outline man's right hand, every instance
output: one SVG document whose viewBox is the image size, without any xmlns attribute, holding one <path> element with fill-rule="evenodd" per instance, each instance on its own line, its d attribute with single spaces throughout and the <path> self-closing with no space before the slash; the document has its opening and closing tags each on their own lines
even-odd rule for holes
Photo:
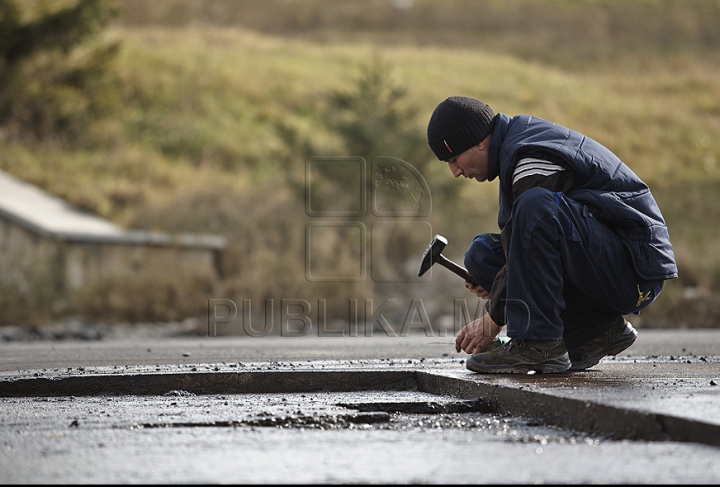
<svg viewBox="0 0 720 487">
<path fill-rule="evenodd" d="M 479 297 L 485 299 L 489 298 L 489 292 L 484 289 L 478 285 L 476 286 L 472 286 L 474 285 L 467 281 L 465 283 L 466 288 L 468 289 Z"/>
<path fill-rule="evenodd" d="M 481 353 L 493 340 L 497 336 L 501 329 L 501 327 L 495 324 L 488 314 L 484 314 L 483 317 L 473 321 L 463 328 L 456 339 L 456 351 L 459 352 L 462 350 L 469 354 Z"/>
</svg>

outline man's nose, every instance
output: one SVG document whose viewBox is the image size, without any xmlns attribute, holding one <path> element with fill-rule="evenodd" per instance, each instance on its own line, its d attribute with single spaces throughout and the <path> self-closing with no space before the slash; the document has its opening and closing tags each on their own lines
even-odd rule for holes
<svg viewBox="0 0 720 487">
<path fill-rule="evenodd" d="M 459 177 L 462 174 L 462 170 L 456 165 L 458 164 L 450 163 L 449 162 L 449 167 L 452 173 L 455 178 Z"/>
</svg>

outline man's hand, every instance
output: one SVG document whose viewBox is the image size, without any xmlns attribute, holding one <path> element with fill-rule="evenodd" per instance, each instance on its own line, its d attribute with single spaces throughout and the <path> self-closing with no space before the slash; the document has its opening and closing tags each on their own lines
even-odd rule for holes
<svg viewBox="0 0 720 487">
<path fill-rule="evenodd" d="M 469 354 L 481 353 L 493 340 L 498 334 L 501 328 L 491 319 L 489 314 L 485 314 L 482 318 L 473 321 L 463 328 L 456 339 L 456 351 L 459 352 L 462 350 Z"/>
<path fill-rule="evenodd" d="M 489 297 L 489 292 L 484 289 L 478 285 L 477 286 L 473 286 L 470 282 L 466 281 L 465 284 L 466 288 L 477 295 L 477 296 L 481 298 L 486 299 Z"/>
</svg>

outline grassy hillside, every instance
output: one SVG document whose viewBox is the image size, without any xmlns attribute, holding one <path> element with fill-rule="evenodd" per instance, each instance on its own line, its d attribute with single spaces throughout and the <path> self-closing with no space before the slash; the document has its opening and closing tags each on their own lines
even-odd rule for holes
<svg viewBox="0 0 720 487">
<path fill-rule="evenodd" d="M 440 8 L 429 2 L 374 2 L 374 8 L 358 8 L 359 2 L 333 3 L 334 8 L 323 8 L 324 2 L 152 2 L 124 1 L 125 17 L 105 35 L 122 46 L 114 70 L 122 102 L 112 115 L 98 117 L 79 137 L 35 139 L 3 132 L 0 136 L 0 167 L 82 206 L 125 225 L 172 231 L 199 231 L 225 234 L 231 241 L 224 267 L 228 277 L 217 298 L 329 299 L 329 314 L 347 315 L 347 298 L 420 297 L 437 292 L 450 299 L 467 296 L 460 282 L 438 288 L 394 285 L 390 290 L 372 282 L 337 285 L 309 283 L 305 277 L 305 239 L 304 182 L 305 160 L 311 156 L 393 156 L 407 161 L 422 171 L 433 193 L 432 230 L 451 239 L 448 256 L 460 262 L 467 243 L 477 233 L 496 230 L 496 185 L 453 180 L 443 164 L 434 160 L 423 139 L 426 123 L 435 105 L 447 96 L 461 94 L 481 98 L 497 111 L 509 114 L 528 113 L 572 127 L 610 147 L 650 186 L 666 216 L 680 267 L 681 279 L 667 284 L 663 297 L 643 315 L 645 326 L 714 326 L 720 313 L 720 243 L 718 190 L 720 186 L 720 65 L 716 47 L 720 40 L 717 2 L 583 2 L 551 1 L 541 10 L 535 2 L 449 2 Z M 369 143 L 358 146 L 340 129 L 346 125 L 370 132 Z M 394 252 L 412 265 L 419 257 L 413 244 Z"/>
</svg>

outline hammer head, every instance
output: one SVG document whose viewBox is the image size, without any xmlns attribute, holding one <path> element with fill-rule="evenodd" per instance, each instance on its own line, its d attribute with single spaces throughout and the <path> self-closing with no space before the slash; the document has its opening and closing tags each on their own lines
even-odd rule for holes
<svg viewBox="0 0 720 487">
<path fill-rule="evenodd" d="M 422 276 L 438 259 L 448 242 L 446 238 L 440 235 L 435 235 L 435 236 L 427 248 L 423 256 L 419 271 L 417 276 Z"/>
</svg>

